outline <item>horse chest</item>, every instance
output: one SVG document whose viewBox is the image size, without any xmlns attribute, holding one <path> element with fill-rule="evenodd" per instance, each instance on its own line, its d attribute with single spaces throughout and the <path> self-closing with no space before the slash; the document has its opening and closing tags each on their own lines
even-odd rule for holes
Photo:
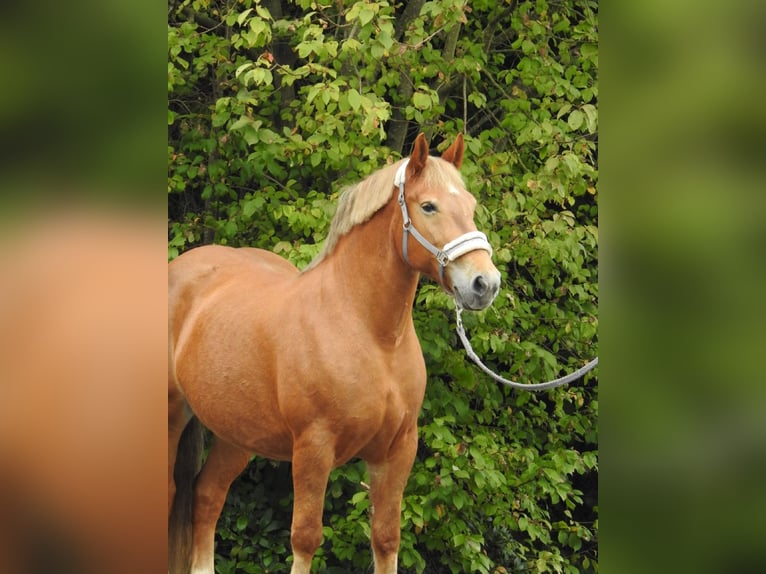
<svg viewBox="0 0 766 574">
<path fill-rule="evenodd" d="M 368 352 L 347 357 L 342 360 L 319 360 L 315 357 L 309 357 L 310 367 L 303 368 L 298 359 L 287 367 L 279 369 L 279 409 L 296 437 L 320 425 L 334 439 L 337 465 L 357 455 L 371 443 L 386 443 L 391 441 L 403 424 L 413 424 L 419 411 L 425 386 L 425 369 L 422 363 L 422 355 L 416 353 L 414 362 L 411 357 L 390 357 L 383 353 Z"/>
</svg>

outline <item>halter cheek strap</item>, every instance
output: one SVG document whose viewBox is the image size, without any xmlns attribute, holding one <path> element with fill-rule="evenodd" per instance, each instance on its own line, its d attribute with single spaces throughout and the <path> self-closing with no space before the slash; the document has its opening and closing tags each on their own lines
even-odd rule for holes
<svg viewBox="0 0 766 574">
<path fill-rule="evenodd" d="M 409 216 L 404 194 L 405 188 L 405 174 L 409 159 L 405 159 L 397 171 L 394 180 L 394 185 L 399 187 L 399 191 L 397 200 L 402 211 L 403 223 L 402 255 L 405 261 L 409 266 L 408 249 L 408 238 L 410 234 L 427 250 L 435 256 L 439 265 L 439 277 L 441 285 L 444 286 L 444 269 L 451 262 L 469 252 L 480 249 L 488 252 L 491 257 L 493 250 L 484 233 L 477 231 L 468 232 L 445 244 L 443 248 L 439 249 L 426 239 L 413 225 Z"/>
</svg>

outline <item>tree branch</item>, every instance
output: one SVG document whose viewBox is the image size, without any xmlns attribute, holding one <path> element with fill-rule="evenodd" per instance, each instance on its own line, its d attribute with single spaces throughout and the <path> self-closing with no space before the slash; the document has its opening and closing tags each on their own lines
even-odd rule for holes
<svg viewBox="0 0 766 574">
<path fill-rule="evenodd" d="M 411 21 L 419 15 L 422 8 L 425 3 L 425 0 L 410 0 L 407 4 L 405 8 L 395 25 L 395 38 L 397 41 L 401 41 L 408 25 Z"/>
<path fill-rule="evenodd" d="M 296 61 L 296 55 L 290 47 L 290 43 L 283 38 L 278 39 L 276 36 L 272 36 L 271 51 L 276 64 L 283 65 L 293 68 Z M 280 109 L 284 110 L 295 98 L 295 85 L 283 83 L 280 74 L 274 74 L 274 86 L 278 90 L 280 99 Z M 281 20 L 284 16 L 284 9 L 282 0 L 268 0 L 267 4 L 267 8 L 275 21 Z M 275 125 L 281 128 L 283 124 L 281 115 L 278 111 L 275 115 Z"/>
<path fill-rule="evenodd" d="M 214 20 L 203 14 L 195 12 L 191 7 L 187 6 L 182 8 L 181 12 L 188 18 L 193 20 L 208 29 L 205 31 L 211 31 L 221 26 L 222 22 Z"/>
<path fill-rule="evenodd" d="M 442 53 L 443 59 L 448 62 L 452 62 L 455 57 L 455 52 L 461 29 L 461 23 L 456 23 L 447 34 L 445 40 L 445 44 Z"/>
<path fill-rule="evenodd" d="M 484 36 L 484 42 L 483 44 L 485 53 L 489 53 L 491 48 L 497 26 L 507 18 L 512 13 L 515 8 L 515 3 L 511 2 L 509 6 L 505 8 L 501 14 L 491 20 L 489 25 L 485 31 Z"/>
</svg>

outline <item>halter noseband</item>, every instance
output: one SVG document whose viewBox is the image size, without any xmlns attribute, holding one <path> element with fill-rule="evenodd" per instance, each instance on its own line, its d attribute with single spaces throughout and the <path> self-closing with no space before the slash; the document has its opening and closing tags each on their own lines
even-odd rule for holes
<svg viewBox="0 0 766 574">
<path fill-rule="evenodd" d="M 493 250 L 484 233 L 477 231 L 468 232 L 445 244 L 440 250 L 427 240 L 413 225 L 409 216 L 404 195 L 405 185 L 405 174 L 409 159 L 405 159 L 397 171 L 394 180 L 394 185 L 398 186 L 399 191 L 397 200 L 401 208 L 403 220 L 403 231 L 402 252 L 405 262 L 410 265 L 408 257 L 408 238 L 410 234 L 426 249 L 435 256 L 439 265 L 439 273 L 440 283 L 444 288 L 444 269 L 451 262 L 469 252 L 480 249 L 488 252 L 491 257 Z"/>
</svg>

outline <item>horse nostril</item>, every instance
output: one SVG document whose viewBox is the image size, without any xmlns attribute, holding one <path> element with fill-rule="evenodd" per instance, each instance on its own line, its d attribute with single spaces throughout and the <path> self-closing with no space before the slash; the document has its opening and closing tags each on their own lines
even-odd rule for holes
<svg viewBox="0 0 766 574">
<path fill-rule="evenodd" d="M 477 295 L 482 296 L 486 293 L 488 288 L 488 284 L 486 280 L 482 275 L 478 275 L 473 282 L 473 290 Z"/>
</svg>

